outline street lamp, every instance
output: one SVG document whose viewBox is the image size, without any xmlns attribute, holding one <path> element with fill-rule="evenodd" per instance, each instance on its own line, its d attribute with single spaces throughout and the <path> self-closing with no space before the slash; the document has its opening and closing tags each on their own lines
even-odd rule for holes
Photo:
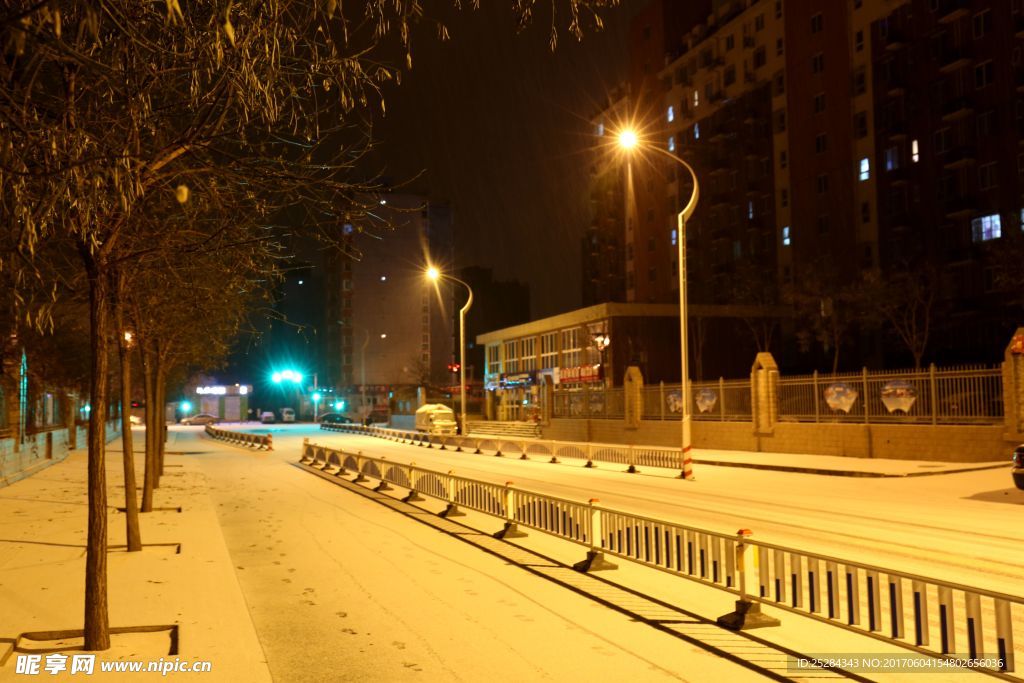
<svg viewBox="0 0 1024 683">
<path fill-rule="evenodd" d="M 682 409 L 682 434 L 683 478 L 689 480 L 694 478 L 692 465 L 691 446 L 691 409 L 688 364 L 688 347 L 686 277 L 686 223 L 695 211 L 699 198 L 699 183 L 695 172 L 691 165 L 681 158 L 655 145 L 642 145 L 642 149 L 655 151 L 664 155 L 685 167 L 693 180 L 693 188 L 688 204 L 677 214 L 678 275 L 680 318 Z M 619 133 L 618 143 L 621 148 L 628 152 L 642 144 L 634 130 L 624 129 Z"/>
<path fill-rule="evenodd" d="M 460 310 L 459 326 L 460 332 L 460 353 L 459 360 L 461 429 L 463 434 L 467 434 L 466 411 L 466 394 L 465 371 L 466 364 L 465 353 L 465 316 L 473 303 L 473 293 L 471 287 L 465 282 L 453 276 L 441 273 L 435 266 L 429 266 L 426 272 L 427 278 L 436 283 L 443 278 L 453 281 L 462 285 L 467 289 L 468 298 L 465 304 Z"/>
</svg>

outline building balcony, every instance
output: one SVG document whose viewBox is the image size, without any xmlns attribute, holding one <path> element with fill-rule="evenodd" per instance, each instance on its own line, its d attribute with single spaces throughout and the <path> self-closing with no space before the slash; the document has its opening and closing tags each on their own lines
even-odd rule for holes
<svg viewBox="0 0 1024 683">
<path fill-rule="evenodd" d="M 973 113 L 974 109 L 974 105 L 973 98 L 964 96 L 952 99 L 944 103 L 942 107 L 942 121 L 949 122 L 959 120 Z"/>
<path fill-rule="evenodd" d="M 966 66 L 971 62 L 972 56 L 970 49 L 964 46 L 947 48 L 940 53 L 939 60 L 939 71 L 943 73 L 950 73 Z"/>
<path fill-rule="evenodd" d="M 1014 16 L 1014 24 L 1015 34 L 1016 38 L 1020 39 L 1024 39 L 1024 16 L 1018 14 Z"/>
<path fill-rule="evenodd" d="M 893 76 L 886 82 L 885 87 L 886 92 L 889 97 L 899 97 L 905 94 L 907 83 L 906 78 L 901 75 L 899 76 Z"/>
<path fill-rule="evenodd" d="M 899 29 L 893 28 L 889 28 L 888 32 L 884 39 L 884 48 L 888 51 L 897 51 L 906 47 L 907 41 L 907 36 L 905 32 Z"/>
<path fill-rule="evenodd" d="M 943 162 L 943 167 L 948 170 L 963 168 L 976 162 L 976 152 L 974 148 L 969 146 L 960 146 L 950 150 L 944 155 Z"/>
<path fill-rule="evenodd" d="M 967 16 L 970 12 L 970 0 L 939 0 L 936 16 L 939 23 L 950 23 Z"/>
<path fill-rule="evenodd" d="M 908 170 L 904 167 L 900 167 L 893 169 L 886 172 L 885 176 L 890 185 L 903 185 L 907 183 L 909 179 Z"/>
<path fill-rule="evenodd" d="M 977 202 L 973 197 L 956 196 L 945 199 L 942 203 L 943 212 L 946 217 L 955 218 L 960 218 L 972 215 L 977 211 Z"/>
<path fill-rule="evenodd" d="M 909 212 L 904 208 L 900 208 L 895 210 L 887 215 L 888 222 L 892 229 L 897 230 L 909 230 L 913 225 L 913 220 Z"/>
<path fill-rule="evenodd" d="M 908 135 L 908 127 L 906 122 L 901 120 L 889 122 L 887 126 L 885 126 L 885 132 L 889 139 L 894 140 L 900 140 L 905 139 Z"/>
</svg>

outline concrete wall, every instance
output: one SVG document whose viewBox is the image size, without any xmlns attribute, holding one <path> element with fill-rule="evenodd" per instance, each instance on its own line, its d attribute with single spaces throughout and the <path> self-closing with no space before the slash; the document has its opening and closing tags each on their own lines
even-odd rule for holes
<svg viewBox="0 0 1024 683">
<path fill-rule="evenodd" d="M 1016 442 L 1006 439 L 1003 425 L 899 425 L 777 422 L 771 434 L 757 437 L 750 422 L 694 421 L 692 431 L 694 448 L 827 455 L 856 457 L 959 462 L 1005 461 Z M 639 429 L 627 429 L 621 420 L 554 419 L 542 428 L 543 438 L 560 440 L 668 446 L 679 446 L 682 428 L 679 421 L 642 421 Z"/>
<path fill-rule="evenodd" d="M 31 475 L 49 466 L 66 458 L 71 450 L 82 449 L 86 447 L 87 430 L 84 426 L 75 430 L 74 443 L 69 443 L 69 430 L 63 426 L 29 435 L 23 443 L 17 444 L 17 436 L 0 438 L 0 488 Z M 120 436 L 120 418 L 107 423 L 108 442 Z"/>
</svg>

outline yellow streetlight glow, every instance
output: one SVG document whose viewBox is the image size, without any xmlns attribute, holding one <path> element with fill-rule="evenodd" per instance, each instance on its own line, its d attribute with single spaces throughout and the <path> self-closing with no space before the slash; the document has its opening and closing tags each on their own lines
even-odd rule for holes
<svg viewBox="0 0 1024 683">
<path fill-rule="evenodd" d="M 621 132 L 618 137 L 619 146 L 627 150 L 634 148 L 638 143 L 638 136 L 632 129 L 626 129 Z"/>
<path fill-rule="evenodd" d="M 427 277 L 432 281 L 437 281 L 441 277 L 441 273 L 436 267 L 430 266 L 426 272 Z"/>
</svg>

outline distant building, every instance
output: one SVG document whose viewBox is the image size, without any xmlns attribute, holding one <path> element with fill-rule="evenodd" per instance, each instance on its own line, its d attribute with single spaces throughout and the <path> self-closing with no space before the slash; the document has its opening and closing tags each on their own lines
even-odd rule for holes
<svg viewBox="0 0 1024 683">
<path fill-rule="evenodd" d="M 350 255 L 336 254 L 329 258 L 327 269 L 326 303 L 330 324 L 325 329 L 325 366 L 339 397 L 345 397 L 348 411 L 355 412 L 362 405 L 364 384 L 368 409 L 387 409 L 390 400 L 415 401 L 415 387 L 448 383 L 447 364 L 453 360 L 453 288 L 449 282 L 436 285 L 425 278 L 425 270 L 431 262 L 443 270 L 452 264 L 452 222 L 449 208 L 412 195 L 386 194 L 380 196 L 380 205 L 364 223 L 346 223 L 342 228 L 350 237 Z"/>
<path fill-rule="evenodd" d="M 472 288 L 475 300 L 466 318 L 466 379 L 469 386 L 481 385 L 484 378 L 484 348 L 475 342 L 477 337 L 486 332 L 527 322 L 530 318 L 530 293 L 528 285 L 514 281 L 495 281 L 491 268 L 467 267 L 459 271 L 458 276 Z M 465 301 L 464 289 L 456 290 L 454 324 L 454 334 L 458 335 L 458 310 Z M 458 386 L 458 377 L 453 375 L 451 385 Z M 458 355 L 458 340 L 456 335 L 455 355 Z"/>
</svg>

